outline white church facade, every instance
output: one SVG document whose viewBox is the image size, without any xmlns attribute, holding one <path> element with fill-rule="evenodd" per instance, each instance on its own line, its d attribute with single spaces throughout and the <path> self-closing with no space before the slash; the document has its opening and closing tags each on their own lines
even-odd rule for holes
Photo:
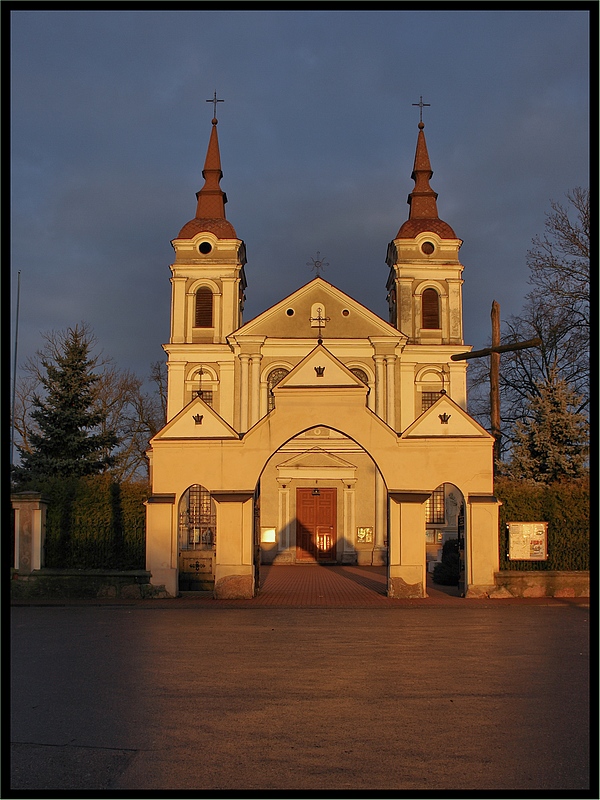
<svg viewBox="0 0 600 800">
<path fill-rule="evenodd" d="M 470 349 L 463 343 L 461 241 L 437 213 L 437 195 L 428 184 L 432 175 L 422 121 L 419 126 L 408 217 L 387 248 L 389 320 L 381 318 L 319 276 L 250 321 L 243 322 L 246 248 L 226 216 L 216 118 L 213 121 L 196 213 L 173 241 L 171 327 L 168 345 L 168 422 L 149 444 L 151 495 L 147 503 L 147 565 L 152 581 L 174 596 L 183 591 L 212 589 L 216 598 L 252 598 L 260 589 L 260 564 L 339 564 L 386 565 L 390 597 L 425 597 L 428 563 L 438 558 L 445 538 L 464 537 L 464 592 L 471 596 L 489 592 L 498 568 L 498 505 L 493 493 L 493 437 L 466 413 L 466 364 L 450 357 Z"/>
</svg>

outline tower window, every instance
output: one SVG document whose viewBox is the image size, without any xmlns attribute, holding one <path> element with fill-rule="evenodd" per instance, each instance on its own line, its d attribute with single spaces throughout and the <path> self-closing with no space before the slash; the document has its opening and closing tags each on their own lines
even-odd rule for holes
<svg viewBox="0 0 600 800">
<path fill-rule="evenodd" d="M 422 297 L 422 328 L 427 329 L 440 329 L 439 301 L 439 295 L 435 289 L 429 288 L 424 290 Z"/>
<path fill-rule="evenodd" d="M 213 327 L 213 294 L 210 288 L 205 286 L 199 288 L 196 293 L 195 300 L 195 327 L 200 328 L 209 328 Z"/>
<path fill-rule="evenodd" d="M 421 410 L 424 411 L 434 404 L 438 400 L 440 396 L 440 391 L 423 391 L 421 394 Z"/>
<path fill-rule="evenodd" d="M 435 249 L 434 245 L 430 242 L 427 241 L 422 244 L 421 249 L 423 253 L 427 255 L 431 255 L 434 251 Z"/>
<path fill-rule="evenodd" d="M 205 254 L 206 254 L 210 253 L 212 249 L 212 245 L 208 242 L 205 241 L 200 244 L 198 249 L 200 253 Z"/>
</svg>

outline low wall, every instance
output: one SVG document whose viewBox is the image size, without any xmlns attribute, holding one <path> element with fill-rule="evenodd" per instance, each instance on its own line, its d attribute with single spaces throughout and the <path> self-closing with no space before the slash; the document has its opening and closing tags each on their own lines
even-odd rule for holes
<svg viewBox="0 0 600 800">
<path fill-rule="evenodd" d="M 494 573 L 495 589 L 490 592 L 490 596 L 496 598 L 507 597 L 590 597 L 590 586 L 589 571 L 527 571 L 507 570 Z"/>
<path fill-rule="evenodd" d="M 150 584 L 150 572 L 142 570 L 128 571 L 106 570 L 66 570 L 43 568 L 24 575 L 13 569 L 11 584 L 11 600 L 58 599 L 87 599 L 106 598 L 139 599 L 168 596 L 163 587 Z"/>
</svg>

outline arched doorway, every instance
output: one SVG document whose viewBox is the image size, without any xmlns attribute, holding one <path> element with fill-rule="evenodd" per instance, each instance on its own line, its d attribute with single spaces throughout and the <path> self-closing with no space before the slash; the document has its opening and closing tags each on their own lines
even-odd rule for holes
<svg viewBox="0 0 600 800">
<path fill-rule="evenodd" d="M 425 514 L 426 526 L 425 536 L 426 542 L 427 581 L 428 587 L 452 595 L 464 594 L 465 558 L 464 535 L 464 496 L 458 487 L 452 483 L 444 482 L 436 487 L 426 502 Z M 461 562 L 462 564 L 462 591 L 459 586 L 461 576 Z"/>
<path fill-rule="evenodd" d="M 184 491 L 179 501 L 177 518 L 178 522 L 178 588 L 180 592 L 213 590 L 214 585 L 214 575 L 216 540 L 216 512 L 215 503 L 207 489 L 199 484 L 193 484 Z"/>
</svg>

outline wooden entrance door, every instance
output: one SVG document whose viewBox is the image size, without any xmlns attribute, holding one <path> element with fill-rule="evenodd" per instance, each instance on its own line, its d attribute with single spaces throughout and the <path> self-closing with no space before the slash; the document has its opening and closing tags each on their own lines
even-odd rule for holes
<svg viewBox="0 0 600 800">
<path fill-rule="evenodd" d="M 301 561 L 336 561 L 336 524 L 337 492 L 336 488 L 319 488 L 319 494 L 314 494 L 313 488 L 298 488 L 296 498 L 296 560 Z"/>
</svg>

